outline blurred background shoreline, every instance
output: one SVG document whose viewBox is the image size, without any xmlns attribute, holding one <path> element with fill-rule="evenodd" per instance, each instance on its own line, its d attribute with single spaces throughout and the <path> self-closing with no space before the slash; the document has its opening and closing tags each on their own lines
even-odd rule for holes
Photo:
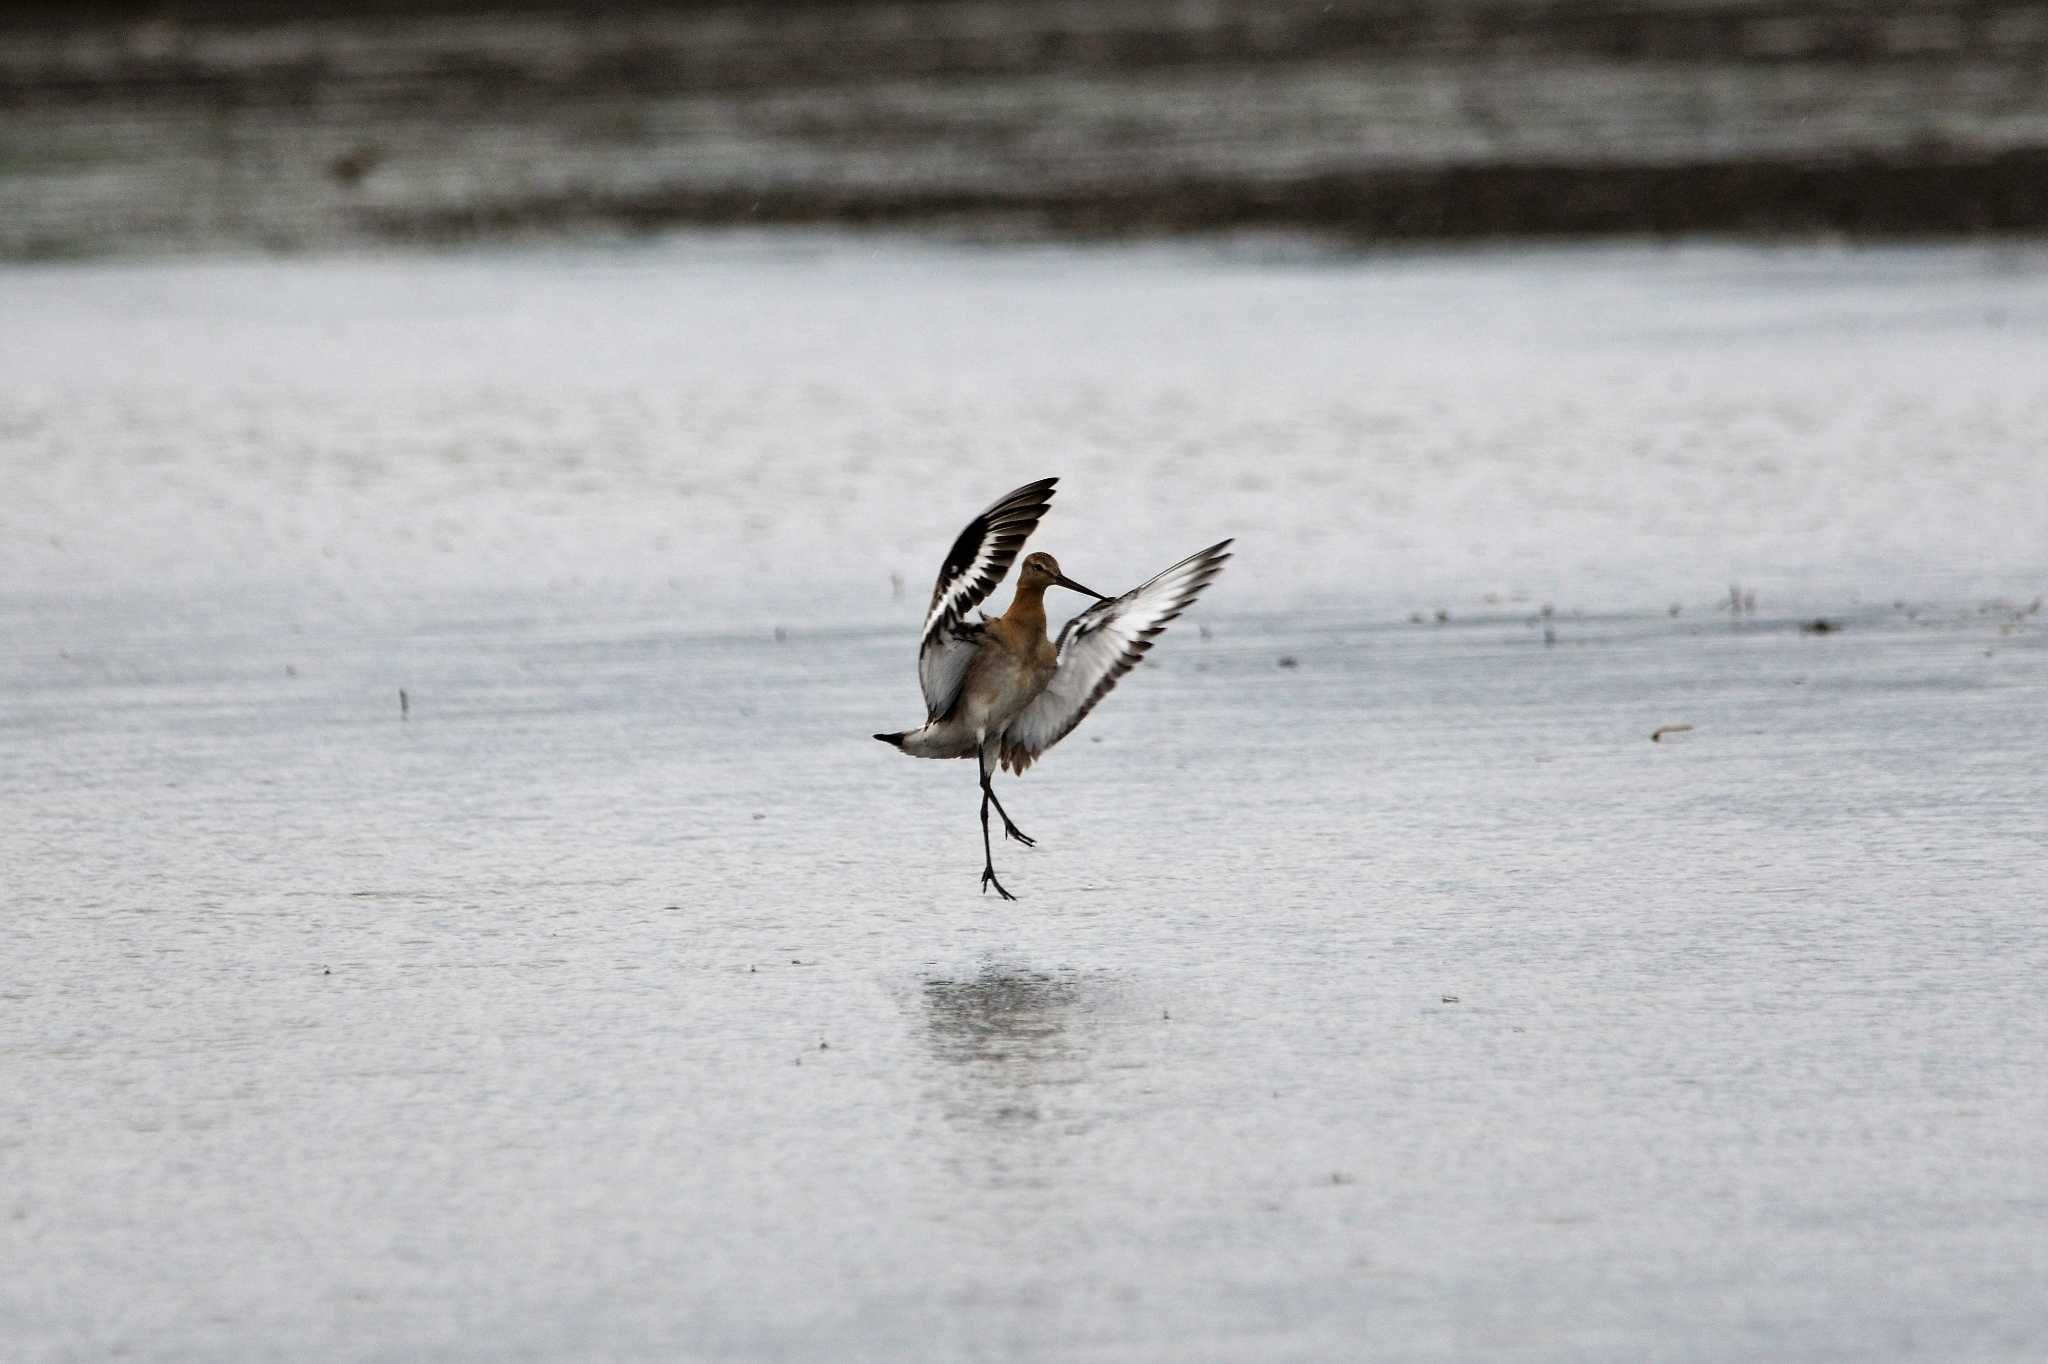
<svg viewBox="0 0 2048 1364">
<path fill-rule="evenodd" d="M 291 5 L 251 3 L 0 7 L 0 259 L 17 261 L 636 235 L 703 226 L 882 226 L 970 239 L 1118 240 L 1235 231 L 1302 232 L 1345 245 L 1599 236 L 1893 239 L 2038 232 L 2048 224 L 2048 8 L 2018 0 L 1907 0 L 1867 5 L 1808 0 L 1498 0 L 1407 4 L 1060 2 L 822 0 L 785 6 Z"/>
</svg>

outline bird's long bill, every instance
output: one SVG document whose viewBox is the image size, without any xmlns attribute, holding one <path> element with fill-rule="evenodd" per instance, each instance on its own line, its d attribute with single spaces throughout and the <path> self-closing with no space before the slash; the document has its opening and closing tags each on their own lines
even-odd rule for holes
<svg viewBox="0 0 2048 1364">
<path fill-rule="evenodd" d="M 1054 584 L 1089 596 L 1099 601 L 1108 600 L 1105 596 L 1062 575 L 1053 578 Z"/>
</svg>

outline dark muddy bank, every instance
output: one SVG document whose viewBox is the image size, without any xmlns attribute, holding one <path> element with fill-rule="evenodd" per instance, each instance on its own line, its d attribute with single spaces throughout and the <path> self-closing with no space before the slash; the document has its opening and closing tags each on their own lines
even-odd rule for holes
<svg viewBox="0 0 2048 1364">
<path fill-rule="evenodd" d="M 2048 15 L 2035 4 L 1940 0 L 1860 6 L 1732 0 L 1678 4 L 1492 3 L 1391 6 L 913 3 L 846 2 L 781 7 L 614 8 L 590 14 L 510 3 L 489 13 L 248 5 L 75 9 L 59 27 L 15 9 L 0 18 L 0 255 L 13 259 L 241 247 L 277 249 L 742 223 L 868 223 L 984 234 L 1120 236 L 1239 229 L 1301 229 L 1349 241 L 1716 232 L 1885 236 L 2037 230 L 2048 222 Z"/>
</svg>

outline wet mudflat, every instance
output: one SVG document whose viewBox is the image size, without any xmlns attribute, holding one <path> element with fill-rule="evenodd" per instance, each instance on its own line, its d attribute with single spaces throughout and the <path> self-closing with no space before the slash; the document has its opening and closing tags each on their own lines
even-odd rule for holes
<svg viewBox="0 0 2048 1364">
<path fill-rule="evenodd" d="M 11 945 L 0 985 L 0 1211 L 21 1254 L 0 1286 L 0 1328 L 16 1358 L 186 1357 L 2022 1359 L 2038 1356 L 2048 1205 L 2043 679 L 2039 360 L 2048 275 L 2027 255 L 1616 252 L 1337 262 L 677 243 L 652 253 L 16 271 L 0 287 L 33 336 L 3 391 L 7 595 L 0 616 L 0 878 Z M 903 759 L 865 736 L 917 718 L 911 641 L 932 559 L 974 506 L 1038 473 L 1066 476 L 1042 544 L 1105 590 L 1232 531 L 1240 557 L 1141 669 L 1004 800 L 1041 847 L 997 849 L 1017 905 L 980 897 L 972 769 Z"/>
</svg>

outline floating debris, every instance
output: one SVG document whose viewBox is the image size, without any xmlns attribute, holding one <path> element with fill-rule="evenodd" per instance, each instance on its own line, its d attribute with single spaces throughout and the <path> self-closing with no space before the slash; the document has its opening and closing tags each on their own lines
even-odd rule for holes
<svg viewBox="0 0 2048 1364">
<path fill-rule="evenodd" d="M 1441 996 L 1441 1003 L 1454 1004 L 1461 1002 L 1458 995 L 1445 994 Z"/>
<path fill-rule="evenodd" d="M 1820 635 L 1834 633 L 1841 630 L 1841 625 L 1825 618 L 1817 617 L 1812 620 L 1801 624 L 1800 628 L 1801 634 Z"/>
<path fill-rule="evenodd" d="M 401 719 L 409 719 L 409 697 L 406 689 L 400 687 L 398 694 L 401 715 Z"/>
<path fill-rule="evenodd" d="M 1281 655 L 1277 661 L 1277 665 L 1284 669 L 1293 669 L 1299 666 L 1298 660 L 1295 656 L 1289 655 Z"/>
<path fill-rule="evenodd" d="M 1657 727 L 1650 736 L 1651 742 L 1660 742 L 1665 735 L 1691 732 L 1695 727 L 1691 724 L 1673 724 Z"/>
</svg>

